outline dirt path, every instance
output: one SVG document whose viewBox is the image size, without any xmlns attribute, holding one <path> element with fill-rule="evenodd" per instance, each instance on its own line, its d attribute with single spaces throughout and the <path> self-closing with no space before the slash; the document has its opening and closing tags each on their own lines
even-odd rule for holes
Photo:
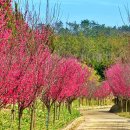
<svg viewBox="0 0 130 130">
<path fill-rule="evenodd" d="M 74 130 L 130 130 L 130 119 L 122 118 L 124 117 L 119 117 L 119 116 L 108 112 L 108 109 L 102 109 L 98 110 L 82 110 L 81 112 L 85 117 L 85 121 L 82 123 L 81 123 L 79 127 Z"/>
</svg>

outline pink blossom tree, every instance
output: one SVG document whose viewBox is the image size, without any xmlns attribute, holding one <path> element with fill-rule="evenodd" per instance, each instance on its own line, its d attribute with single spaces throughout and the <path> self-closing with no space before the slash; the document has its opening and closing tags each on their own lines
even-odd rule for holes
<svg viewBox="0 0 130 130">
<path fill-rule="evenodd" d="M 71 59 L 66 59 L 66 61 L 63 66 L 66 66 L 64 67 L 65 71 L 65 76 L 63 81 L 64 81 L 63 87 L 62 91 L 59 96 L 59 100 L 65 100 L 68 104 L 68 109 L 71 114 L 71 105 L 74 100 L 81 96 L 82 93 L 86 84 L 86 82 L 88 78 L 89 73 L 87 68 L 86 67 L 82 67 L 82 65 L 75 59 L 73 59 L 69 58 Z"/>
<path fill-rule="evenodd" d="M 114 65 L 109 68 L 106 72 L 106 76 L 110 86 L 115 97 L 117 97 L 121 102 L 121 106 L 123 106 L 122 104 L 122 100 L 125 99 L 126 101 L 126 112 L 127 110 L 128 101 L 130 97 L 130 84 L 129 80 L 130 76 L 130 69 L 129 64 L 125 63 L 124 64 L 122 63 L 118 63 Z"/>
<path fill-rule="evenodd" d="M 94 94 L 94 97 L 100 99 L 104 99 L 110 95 L 111 93 L 111 89 L 108 82 L 106 81 L 104 81 L 101 86 L 99 86 Z"/>
</svg>

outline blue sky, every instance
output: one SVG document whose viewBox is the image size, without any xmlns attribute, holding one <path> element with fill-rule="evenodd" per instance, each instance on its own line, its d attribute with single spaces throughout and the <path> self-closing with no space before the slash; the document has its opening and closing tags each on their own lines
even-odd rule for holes
<svg viewBox="0 0 130 130">
<path fill-rule="evenodd" d="M 123 22 L 122 22 L 118 7 L 120 7 L 122 14 L 124 20 L 127 25 L 128 23 L 127 16 L 126 14 L 125 7 L 127 4 L 130 5 L 130 0 L 50 0 L 50 8 L 51 10 L 54 6 L 56 4 L 60 5 L 60 15 L 59 19 L 65 23 L 66 21 L 70 21 L 72 22 L 77 21 L 78 24 L 81 20 L 87 19 L 92 20 L 93 20 L 101 24 L 104 24 L 108 26 L 114 26 L 114 25 L 118 26 L 123 25 Z M 43 19 L 45 19 L 45 10 L 46 0 L 33 0 L 34 6 L 35 4 L 35 9 L 38 10 L 39 3 L 41 6 L 41 16 L 39 16 Z M 30 5 L 32 4 L 30 4 L 32 0 L 28 0 Z M 25 0 L 21 0 L 23 1 Z M 22 3 L 21 5 L 23 5 Z"/>
</svg>

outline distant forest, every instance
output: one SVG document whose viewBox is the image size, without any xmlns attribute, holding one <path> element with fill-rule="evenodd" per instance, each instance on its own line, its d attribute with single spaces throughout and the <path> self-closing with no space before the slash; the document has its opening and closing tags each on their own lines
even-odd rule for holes
<svg viewBox="0 0 130 130">
<path fill-rule="evenodd" d="M 54 27 L 55 31 L 59 34 L 67 33 L 76 34 L 82 33 L 86 36 L 98 36 L 103 34 L 107 36 L 114 35 L 118 35 L 120 33 L 125 33 L 130 31 L 130 26 L 126 25 L 124 25 L 120 27 L 115 27 L 117 26 L 112 27 L 108 26 L 105 26 L 105 24 L 99 24 L 94 21 L 84 20 L 82 20 L 80 24 L 76 23 L 76 21 L 74 22 L 66 22 L 66 26 L 65 27 L 62 21 L 60 21 L 55 23 L 53 27 Z"/>
<path fill-rule="evenodd" d="M 129 42 L 129 38 L 130 26 L 126 25 L 119 27 L 113 26 L 115 27 L 108 27 L 104 24 L 100 25 L 94 21 L 84 20 L 79 24 L 75 22 L 70 22 L 66 23 L 66 26 L 64 26 L 62 21 L 56 22 L 53 26 L 55 37 L 52 38 L 53 42 L 53 44 L 51 44 L 51 48 L 53 52 L 65 57 L 71 56 L 74 57 L 78 58 L 81 62 L 86 64 L 89 66 L 94 68 L 101 77 L 101 80 L 105 79 L 104 74 L 104 70 L 108 68 L 108 67 L 116 62 L 121 60 L 125 60 L 127 57 Z M 43 24 L 39 24 L 38 27 L 39 27 Z"/>
</svg>

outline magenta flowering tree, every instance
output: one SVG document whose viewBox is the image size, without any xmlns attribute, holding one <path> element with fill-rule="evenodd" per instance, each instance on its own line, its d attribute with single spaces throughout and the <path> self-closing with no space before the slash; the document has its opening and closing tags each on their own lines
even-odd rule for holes
<svg viewBox="0 0 130 130">
<path fill-rule="evenodd" d="M 4 67 L 8 69 L 4 78 L 2 82 L 4 82 L 2 85 L 2 89 L 1 94 L 3 102 L 4 102 L 12 104 L 18 103 L 19 113 L 19 130 L 20 128 L 20 118 L 21 120 L 23 110 L 28 107 L 35 101 L 39 94 L 42 89 L 41 87 L 44 85 L 43 76 L 44 78 L 44 73 L 43 73 L 45 68 L 44 64 L 46 60 L 47 56 L 48 58 L 50 54 L 47 48 L 45 50 L 42 44 L 37 45 L 35 52 L 29 52 L 26 44 L 20 42 L 20 45 L 18 42 L 16 47 L 15 45 L 10 51 L 11 52 L 9 56 L 10 57 L 9 64 L 5 64 L 5 66 Z M 6 55 L 5 60 L 5 61 L 8 60 L 8 55 Z M 4 72 L 5 74 L 5 69 Z"/>
<path fill-rule="evenodd" d="M 120 63 L 116 64 L 112 66 L 106 71 L 106 76 L 109 83 L 112 89 L 112 91 L 114 95 L 114 96 L 124 98 L 129 98 L 129 92 L 130 94 L 129 90 L 130 86 L 129 85 L 130 69 L 128 64 L 123 64 Z"/>
<path fill-rule="evenodd" d="M 19 120 L 19 128 L 17 129 L 21 129 L 20 124 L 21 126 L 21 119 L 23 110 L 31 105 L 36 99 L 40 93 L 41 90 L 44 83 L 43 79 L 44 75 L 43 73 L 45 68 L 44 69 L 44 64 L 47 58 L 50 54 L 49 50 L 47 48 L 46 41 L 48 41 L 48 37 L 47 37 L 45 28 L 44 27 L 40 30 L 36 29 L 31 29 L 27 23 L 19 16 L 19 19 L 14 17 L 11 8 L 11 1 L 6 2 L 4 1 L 0 1 L 0 14 L 1 18 L 0 21 L 0 44 L 1 42 L 0 51 L 0 57 L 1 55 L 0 64 L 0 106 L 3 106 L 7 104 L 18 104 Z M 9 26 L 9 17 L 14 18 L 13 28 L 8 28 Z M 11 16 L 10 17 L 7 15 L 11 14 Z"/>
<path fill-rule="evenodd" d="M 17 12 L 12 12 L 11 7 L 11 1 L 0 0 L 0 45 L 1 43 L 0 50 L 0 106 L 2 107 L 8 104 L 13 105 L 18 104 L 18 120 L 19 118 L 18 130 L 22 129 L 21 128 L 21 120 L 23 112 L 26 108 L 30 107 L 32 108 L 30 130 L 32 130 L 34 125 L 33 117 L 36 101 L 39 97 L 45 105 L 48 111 L 47 116 L 47 120 L 46 124 L 48 130 L 49 117 L 51 106 L 58 101 L 59 105 L 63 102 L 67 102 L 69 112 L 71 113 L 71 105 L 73 101 L 79 97 L 88 96 L 91 91 L 89 85 L 88 79 L 90 74 L 88 67 L 83 67 L 79 61 L 73 58 L 62 58 L 54 54 L 51 54 L 49 48 L 50 44 L 49 39 L 51 35 L 51 31 L 47 27 L 43 26 L 43 27 L 39 29 L 34 27 L 32 22 L 32 28 L 30 22 L 32 21 L 24 22 L 26 21 L 16 8 Z M 103 98 L 109 94 L 109 88 L 107 83 L 104 83 L 103 86 L 98 89 L 93 89 L 95 84 L 92 79 L 91 84 L 92 90 L 96 91 L 95 96 L 99 98 Z M 127 86 L 127 91 L 120 92 L 114 88 L 112 89 L 119 92 L 116 94 L 122 94 L 124 97 L 127 96 L 129 97 L 128 88 Z M 31 19 L 31 16 L 28 18 Z M 116 82 L 112 82 L 112 84 Z M 109 73 L 108 78 L 109 80 Z"/>
<path fill-rule="evenodd" d="M 126 106 L 126 112 L 128 107 L 127 104 L 128 106 L 128 101 L 130 97 L 130 79 L 129 81 L 130 77 L 130 67 L 128 63 L 118 63 L 114 65 L 109 68 L 106 72 L 106 74 L 107 80 L 111 88 L 114 95 L 117 99 L 117 104 L 118 104 L 120 100 L 121 106 L 123 109 L 123 99 L 125 99 L 126 103 L 125 102 Z"/>
<path fill-rule="evenodd" d="M 44 85 L 42 89 L 41 100 L 45 105 L 47 109 L 46 124 L 46 129 L 48 129 L 49 124 L 50 110 L 52 106 L 56 101 L 58 97 L 61 90 L 62 90 L 62 86 L 61 84 L 63 76 L 60 72 L 60 70 L 59 72 L 62 62 L 61 58 L 56 55 L 51 55 L 50 58 L 47 59 L 45 64 L 44 65 L 45 69 L 44 70 L 44 75 L 43 79 L 44 81 Z"/>
<path fill-rule="evenodd" d="M 55 56 L 53 55 L 46 62 L 45 66 L 46 70 L 45 68 L 44 86 L 43 88 L 46 88 L 46 90 L 43 89 L 43 91 L 41 99 L 42 101 L 45 105 L 48 111 L 47 120 L 46 124 L 48 129 L 49 118 L 50 110 L 51 106 L 57 101 L 58 101 L 59 105 L 64 101 L 67 101 L 68 105 L 68 108 L 71 114 L 71 110 L 70 108 L 72 101 L 79 97 L 81 94 L 81 92 L 86 82 L 86 80 L 88 76 L 88 71 L 87 69 L 82 67 L 79 62 L 75 59 L 67 58 L 62 58 L 62 59 L 55 55 Z"/>
<path fill-rule="evenodd" d="M 71 114 L 71 105 L 74 100 L 81 96 L 82 93 L 86 84 L 86 81 L 88 77 L 88 70 L 87 68 L 83 68 L 81 64 L 75 59 L 73 59 L 69 58 L 71 59 L 66 59 L 66 60 L 63 65 L 64 73 L 65 73 L 64 76 L 63 81 L 63 85 L 62 89 L 63 88 L 59 96 L 59 101 L 65 100 L 68 104 L 68 109 Z"/>
<path fill-rule="evenodd" d="M 10 20 L 9 17 L 7 17 L 11 12 L 11 1 L 6 2 L 5 0 L 0 0 L 0 58 L 1 56 L 0 61 L 0 106 L 2 107 L 7 104 L 8 100 L 8 99 L 4 97 L 3 99 L 3 95 L 5 92 L 5 86 L 4 86 L 6 82 L 5 79 L 8 73 L 10 65 L 11 58 L 10 57 L 10 45 L 8 43 L 9 40 L 12 35 L 12 31 L 11 28 L 9 28 L 8 24 Z"/>
<path fill-rule="evenodd" d="M 107 97 L 111 94 L 111 89 L 108 82 L 106 81 L 104 81 L 101 86 L 98 87 L 94 94 L 94 98 L 96 98 L 101 99 L 101 100 L 106 98 Z"/>
</svg>

